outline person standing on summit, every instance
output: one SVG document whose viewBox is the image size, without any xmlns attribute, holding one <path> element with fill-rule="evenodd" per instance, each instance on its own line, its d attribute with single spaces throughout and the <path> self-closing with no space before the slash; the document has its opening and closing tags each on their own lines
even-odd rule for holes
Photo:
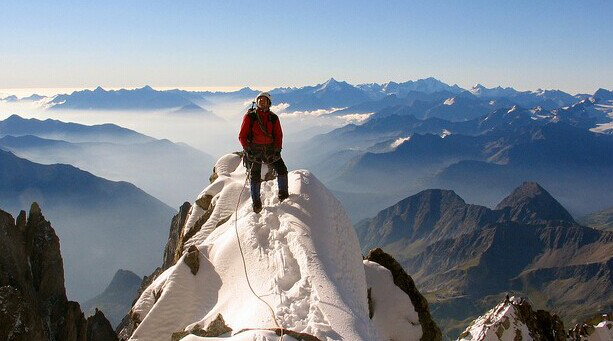
<svg viewBox="0 0 613 341">
<path fill-rule="evenodd" d="M 263 163 L 271 165 L 277 173 L 278 189 L 279 187 L 278 198 L 281 202 L 289 197 L 288 186 L 288 170 L 281 156 L 283 134 L 278 116 L 269 110 L 272 103 L 270 94 L 266 92 L 262 92 L 256 98 L 257 108 L 248 110 L 243 119 L 238 138 L 245 152 L 247 166 L 250 170 L 252 207 L 255 213 L 259 213 L 262 209 L 262 203 L 260 198 L 261 178 L 261 168 Z"/>
</svg>

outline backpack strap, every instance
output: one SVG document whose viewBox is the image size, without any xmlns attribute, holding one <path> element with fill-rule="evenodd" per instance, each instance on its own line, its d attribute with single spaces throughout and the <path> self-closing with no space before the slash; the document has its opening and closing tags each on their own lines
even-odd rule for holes
<svg viewBox="0 0 613 341">
<path fill-rule="evenodd" d="M 275 133 L 274 135 L 275 129 L 274 127 L 276 122 L 278 120 L 278 116 L 274 113 L 271 110 L 269 113 L 269 122 L 271 122 L 273 126 L 272 133 L 273 145 L 276 140 Z"/>
<path fill-rule="evenodd" d="M 262 132 L 268 137 L 273 139 L 273 144 L 275 139 L 274 132 L 274 125 L 278 119 L 278 116 L 271 111 L 269 113 L 269 122 L 273 124 L 273 128 L 272 135 L 268 132 L 256 110 L 249 110 L 247 114 L 250 120 L 251 124 L 249 133 L 247 137 L 248 142 L 252 144 L 253 136 L 253 127 L 256 120 Z"/>
</svg>

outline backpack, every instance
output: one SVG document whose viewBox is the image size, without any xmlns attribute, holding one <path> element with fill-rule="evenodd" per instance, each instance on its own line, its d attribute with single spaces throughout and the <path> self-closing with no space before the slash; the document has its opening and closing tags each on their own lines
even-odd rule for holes
<svg viewBox="0 0 613 341">
<path fill-rule="evenodd" d="M 250 119 L 251 124 L 249 132 L 247 136 L 247 140 L 251 145 L 253 138 L 253 127 L 256 121 L 260 127 L 261 131 L 268 137 L 273 139 L 273 144 L 275 140 L 274 131 L 274 126 L 277 120 L 278 120 L 278 116 L 271 111 L 269 111 L 269 122 L 273 124 L 273 129 L 272 134 L 269 134 L 267 130 L 264 126 L 256 110 L 249 110 L 247 115 Z"/>
</svg>

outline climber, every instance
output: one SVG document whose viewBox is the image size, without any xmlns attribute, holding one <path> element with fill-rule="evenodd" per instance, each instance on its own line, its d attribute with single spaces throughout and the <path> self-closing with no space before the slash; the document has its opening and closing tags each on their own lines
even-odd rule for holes
<svg viewBox="0 0 613 341">
<path fill-rule="evenodd" d="M 281 202 L 289 197 L 288 186 L 288 173 L 286 165 L 281 157 L 282 141 L 283 136 L 280 122 L 278 116 L 269 110 L 272 103 L 270 94 L 266 92 L 262 92 L 256 98 L 257 108 L 252 108 L 248 110 L 243 119 L 239 134 L 239 140 L 244 150 L 247 168 L 250 170 L 252 207 L 255 213 L 259 213 L 262 209 L 262 203 L 260 198 L 261 178 L 261 168 L 263 163 L 270 165 L 276 171 L 279 191 L 278 198 Z"/>
</svg>

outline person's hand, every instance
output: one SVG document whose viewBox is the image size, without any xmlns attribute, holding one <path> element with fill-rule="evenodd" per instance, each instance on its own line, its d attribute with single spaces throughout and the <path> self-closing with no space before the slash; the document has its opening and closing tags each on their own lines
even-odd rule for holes
<svg viewBox="0 0 613 341">
<path fill-rule="evenodd" d="M 275 147 L 274 152 L 275 157 L 280 158 L 281 156 L 281 148 L 276 148 Z"/>
<path fill-rule="evenodd" d="M 244 149 L 244 152 L 248 159 L 249 158 L 253 158 L 253 152 L 251 148 L 248 147 Z"/>
</svg>

